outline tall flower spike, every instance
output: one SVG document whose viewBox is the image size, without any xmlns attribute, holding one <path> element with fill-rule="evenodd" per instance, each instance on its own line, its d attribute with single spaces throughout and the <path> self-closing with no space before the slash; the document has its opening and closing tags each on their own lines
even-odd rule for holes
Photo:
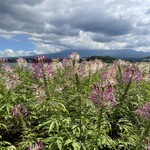
<svg viewBox="0 0 150 150">
<path fill-rule="evenodd" d="M 32 146 L 28 147 L 28 150 L 42 150 L 43 148 L 44 147 L 42 142 L 38 143 L 32 144 Z"/>
<path fill-rule="evenodd" d="M 37 63 L 33 63 L 32 68 L 31 68 L 33 72 L 35 78 L 43 79 L 43 72 L 45 75 L 46 79 L 47 78 L 52 76 L 54 72 L 54 71 L 53 67 L 51 63 L 43 63 L 45 64 Z M 44 72 L 43 71 L 44 68 Z"/>
<path fill-rule="evenodd" d="M 150 143 L 148 143 L 148 150 L 150 150 Z"/>
<path fill-rule="evenodd" d="M 70 56 L 72 60 L 77 61 L 79 61 L 80 57 L 80 56 L 77 52 L 73 52 Z"/>
<path fill-rule="evenodd" d="M 143 117 L 145 119 L 150 119 L 150 102 L 147 103 L 141 107 L 136 110 L 135 113 L 141 117 Z"/>
<path fill-rule="evenodd" d="M 44 56 L 38 56 L 36 59 L 38 62 L 44 64 L 42 63 L 46 62 L 46 57 Z"/>
<path fill-rule="evenodd" d="M 20 104 L 16 104 L 13 108 L 12 112 L 14 117 L 19 117 L 20 115 L 27 116 L 28 115 L 28 111 L 26 107 L 25 107 Z"/>
<path fill-rule="evenodd" d="M 7 59 L 5 58 L 0 58 L 0 63 L 3 64 L 1 63 L 6 63 L 7 61 Z"/>
<path fill-rule="evenodd" d="M 134 65 L 130 67 L 128 66 L 125 67 L 122 78 L 123 82 L 129 82 L 130 80 L 134 81 L 138 81 L 142 80 L 142 74 L 138 67 Z"/>
<path fill-rule="evenodd" d="M 17 61 L 18 66 L 21 67 L 26 67 L 27 66 L 27 62 L 26 59 L 22 58 L 18 58 Z"/>
<path fill-rule="evenodd" d="M 114 93 L 115 92 L 112 86 L 109 82 L 105 82 L 107 83 L 95 84 L 94 83 L 93 92 L 92 90 L 91 100 L 97 105 L 101 107 L 105 107 L 105 106 L 109 108 L 113 107 L 115 104 L 116 103 Z"/>
<path fill-rule="evenodd" d="M 65 67 L 70 66 L 70 62 L 69 59 L 65 58 L 62 60 L 62 65 Z"/>
</svg>

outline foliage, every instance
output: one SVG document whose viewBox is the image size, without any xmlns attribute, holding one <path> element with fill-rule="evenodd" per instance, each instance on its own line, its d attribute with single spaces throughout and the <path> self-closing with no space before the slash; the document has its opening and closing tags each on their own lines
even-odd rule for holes
<svg viewBox="0 0 150 150">
<path fill-rule="evenodd" d="M 24 59 L 18 59 L 18 63 L 14 66 L 12 66 L 3 59 L 0 60 L 0 149 L 3 150 L 7 149 L 8 150 L 64 150 L 144 150 L 148 148 L 148 144 L 150 141 L 150 132 L 149 128 L 150 124 L 150 111 L 149 105 L 150 89 L 149 70 L 145 70 L 139 69 L 141 65 L 148 65 L 146 64 L 133 64 L 119 60 L 109 64 L 103 63 L 99 60 L 85 61 L 79 62 L 79 56 L 77 53 L 73 53 L 71 59 L 55 60 L 48 62 L 45 57 L 38 57 L 36 62 L 28 65 Z M 146 119 L 143 115 L 143 110 L 146 111 Z"/>
</svg>

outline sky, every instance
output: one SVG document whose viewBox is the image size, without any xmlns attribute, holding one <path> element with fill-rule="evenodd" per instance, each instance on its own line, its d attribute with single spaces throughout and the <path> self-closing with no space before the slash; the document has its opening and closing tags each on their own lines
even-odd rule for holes
<svg viewBox="0 0 150 150">
<path fill-rule="evenodd" d="M 0 3 L 0 57 L 21 56 L 25 56 L 58 52 L 69 49 L 79 49 L 110 50 L 133 49 L 139 51 L 145 51 L 150 52 L 150 0 L 1 0 Z"/>
</svg>

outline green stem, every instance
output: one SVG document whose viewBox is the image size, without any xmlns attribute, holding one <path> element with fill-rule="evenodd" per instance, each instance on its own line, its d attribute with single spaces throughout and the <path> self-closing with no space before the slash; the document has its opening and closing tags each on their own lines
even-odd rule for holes
<svg viewBox="0 0 150 150">
<path fill-rule="evenodd" d="M 80 129 L 80 142 L 81 144 L 82 136 L 82 110 L 81 101 L 81 97 L 79 97 L 79 119 L 80 123 L 79 121 Z"/>
<path fill-rule="evenodd" d="M 122 96 L 120 100 L 123 102 L 126 98 L 128 92 L 131 84 L 132 83 L 132 79 L 131 77 L 130 81 L 129 81 L 127 86 L 125 90 L 123 95 Z"/>
<path fill-rule="evenodd" d="M 22 113 L 20 116 L 22 124 L 23 130 L 26 131 L 28 129 L 26 123 L 23 118 L 23 117 Z"/>
<path fill-rule="evenodd" d="M 50 96 L 49 93 L 49 89 L 48 91 L 49 87 L 48 86 L 46 77 L 45 72 L 44 65 L 43 61 L 41 62 L 42 68 L 42 73 L 44 82 L 45 90 L 48 100 Z"/>
<path fill-rule="evenodd" d="M 97 129 L 97 144 L 98 142 L 98 140 L 101 133 L 100 131 L 101 129 L 101 123 L 103 110 L 101 109 L 100 111 L 99 109 L 98 116 Z M 98 146 L 98 144 L 96 145 Z"/>
<path fill-rule="evenodd" d="M 120 65 L 118 67 L 120 78 L 121 80 L 122 78 L 122 71 Z"/>
<path fill-rule="evenodd" d="M 79 88 L 80 90 L 80 82 L 78 74 L 76 72 L 75 77 L 76 82 L 76 86 L 77 90 L 76 88 L 78 95 L 78 100 L 79 114 L 79 121 L 80 135 L 80 143 L 81 145 L 82 137 L 82 102 L 80 92 Z"/>
</svg>

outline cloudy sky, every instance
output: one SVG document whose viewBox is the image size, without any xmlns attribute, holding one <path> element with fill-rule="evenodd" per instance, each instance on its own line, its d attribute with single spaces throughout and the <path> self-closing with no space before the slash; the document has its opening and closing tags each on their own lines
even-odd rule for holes
<svg viewBox="0 0 150 150">
<path fill-rule="evenodd" d="M 0 3 L 0 57 L 11 56 L 18 56 L 49 53 L 57 52 L 68 49 L 98 49 L 96 50 L 104 49 L 108 50 L 112 49 L 131 49 L 150 52 L 150 0 L 1 0 Z"/>
</svg>

